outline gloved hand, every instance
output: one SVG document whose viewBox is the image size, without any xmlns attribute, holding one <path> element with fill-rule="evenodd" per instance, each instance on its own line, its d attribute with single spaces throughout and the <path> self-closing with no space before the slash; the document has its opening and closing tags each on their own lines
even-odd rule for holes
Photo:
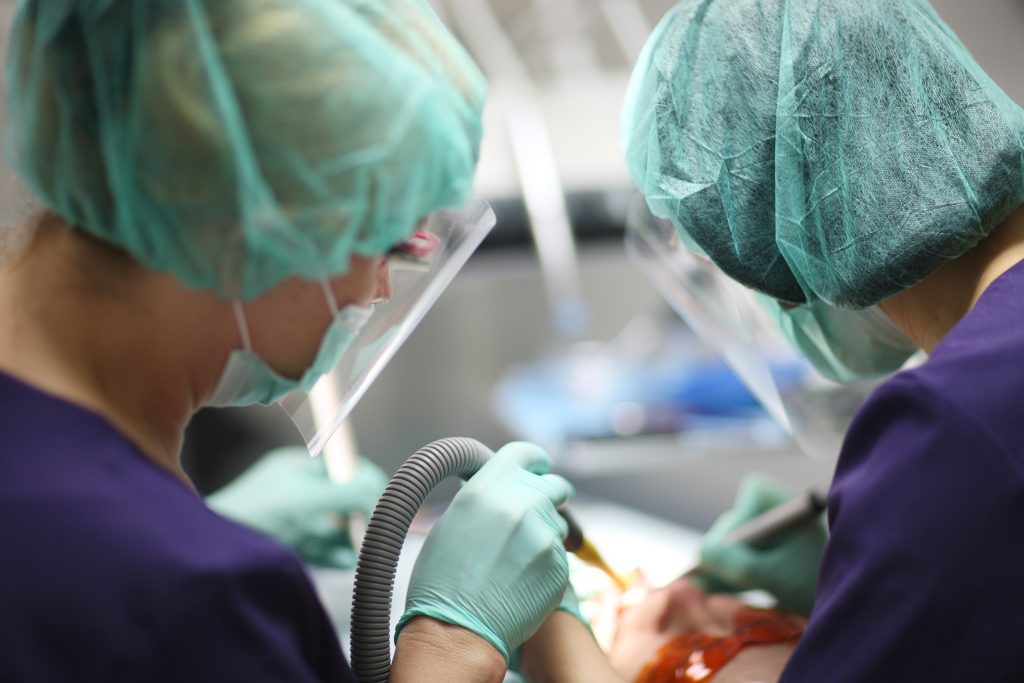
<svg viewBox="0 0 1024 683">
<path fill-rule="evenodd" d="M 506 445 L 465 484 L 427 538 L 415 564 L 409 586 L 405 612 L 399 623 L 399 631 L 411 618 L 422 615 L 463 627 L 486 639 L 509 661 L 510 654 L 537 630 L 564 597 L 568 579 L 568 564 L 562 542 L 569 528 L 555 509 L 573 495 L 572 486 L 563 478 L 549 473 L 549 456 L 538 446 L 519 442 Z"/>
<path fill-rule="evenodd" d="M 571 583 L 569 583 L 566 588 L 561 600 L 556 609 L 566 612 L 574 617 L 586 626 L 589 630 L 591 627 L 580 611 L 579 600 Z"/>
<path fill-rule="evenodd" d="M 752 474 L 746 477 L 742 482 L 733 508 L 722 515 L 702 539 L 700 577 L 707 588 L 734 590 L 764 589 L 775 596 L 782 608 L 805 615 L 809 614 L 813 605 L 819 570 L 828 536 L 823 520 L 810 521 L 754 546 L 740 543 L 727 544 L 722 541 L 731 531 L 760 514 L 789 500 L 793 496 L 777 482 L 763 475 Z"/>
<path fill-rule="evenodd" d="M 292 447 L 272 451 L 232 482 L 206 498 L 208 505 L 225 516 L 268 535 L 293 549 L 308 563 L 339 568 L 353 568 L 356 562 L 356 555 L 342 518 L 353 513 L 360 513 L 368 519 L 388 480 L 384 472 L 373 463 L 360 457 L 353 479 L 342 484 L 329 480 L 323 458 L 311 458 L 303 447 Z"/>
<path fill-rule="evenodd" d="M 566 588 L 561 601 L 555 611 L 563 611 L 571 615 L 579 621 L 590 631 L 590 626 L 580 611 L 578 598 L 571 583 L 569 583 Z M 513 651 L 510 657 L 508 665 L 508 670 L 520 675 L 520 678 L 524 678 L 521 663 L 521 647 Z"/>
</svg>

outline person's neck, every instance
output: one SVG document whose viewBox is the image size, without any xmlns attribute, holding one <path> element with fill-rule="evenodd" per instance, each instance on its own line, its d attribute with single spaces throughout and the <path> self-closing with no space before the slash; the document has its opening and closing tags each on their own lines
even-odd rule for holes
<svg viewBox="0 0 1024 683">
<path fill-rule="evenodd" d="M 901 329 L 926 352 L 930 353 L 949 332 L 974 306 L 988 287 L 1000 276 L 1024 258 L 1024 207 L 1023 205 L 968 253 L 950 262 L 912 287 L 882 302 L 880 306 Z"/>
<path fill-rule="evenodd" d="M 148 457 L 187 483 L 179 458 L 185 426 L 216 375 L 217 368 L 194 353 L 196 337 L 207 338 L 216 331 L 209 326 L 214 297 L 184 290 L 169 277 L 135 268 L 120 286 L 111 286 L 109 273 L 100 273 L 98 287 L 87 286 L 93 282 L 84 270 L 97 266 L 83 237 L 65 229 L 51 230 L 41 248 L 32 248 L 13 265 L 0 269 L 0 369 L 40 389 L 81 406 L 107 419 Z"/>
</svg>

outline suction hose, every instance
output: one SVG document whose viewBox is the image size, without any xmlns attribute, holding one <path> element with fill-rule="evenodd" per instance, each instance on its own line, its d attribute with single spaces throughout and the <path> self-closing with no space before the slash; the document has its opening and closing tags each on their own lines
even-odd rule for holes
<svg viewBox="0 0 1024 683">
<path fill-rule="evenodd" d="M 446 438 L 434 442 L 417 451 L 396 472 L 379 501 L 370 520 L 359 555 L 355 576 L 351 625 L 351 653 L 352 665 L 360 683 L 382 683 L 388 681 L 391 667 L 390 645 L 391 601 L 399 556 L 412 520 L 429 493 L 438 483 L 451 476 L 469 478 L 493 455 L 492 451 L 476 440 L 465 438 Z"/>
</svg>

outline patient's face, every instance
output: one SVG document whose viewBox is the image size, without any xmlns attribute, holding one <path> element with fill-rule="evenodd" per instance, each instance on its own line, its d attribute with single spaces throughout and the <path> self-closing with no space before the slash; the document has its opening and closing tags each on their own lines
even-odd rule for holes
<svg viewBox="0 0 1024 683">
<path fill-rule="evenodd" d="M 733 632 L 734 618 L 744 605 L 736 596 L 725 594 L 706 594 L 688 580 L 683 578 L 650 593 L 645 600 L 634 606 L 625 608 L 620 615 L 617 632 L 609 654 L 613 666 L 630 681 L 634 681 L 643 668 L 670 639 L 685 633 L 700 633 L 716 636 L 727 636 Z M 792 645 L 758 645 L 743 649 L 714 676 L 714 683 L 752 682 L 774 680 L 792 651 Z"/>
</svg>

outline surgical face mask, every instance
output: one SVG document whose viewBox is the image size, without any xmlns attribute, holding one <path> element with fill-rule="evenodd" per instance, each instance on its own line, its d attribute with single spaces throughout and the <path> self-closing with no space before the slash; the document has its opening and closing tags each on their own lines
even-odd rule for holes
<svg viewBox="0 0 1024 683">
<path fill-rule="evenodd" d="M 332 291 L 325 281 L 323 286 L 328 305 L 333 315 L 333 319 L 321 343 L 313 363 L 298 380 L 289 379 L 276 372 L 261 358 L 253 350 L 247 322 L 241 303 L 236 301 L 233 305 L 244 349 L 232 351 L 214 392 L 207 405 L 216 407 L 252 405 L 258 403 L 270 405 L 296 389 L 310 391 L 320 378 L 333 369 L 372 315 L 374 308 L 350 305 L 339 310 Z"/>
<path fill-rule="evenodd" d="M 920 349 L 905 335 L 877 305 L 861 310 L 839 309 L 819 301 L 786 309 L 774 298 L 760 295 L 759 299 L 789 342 L 806 357 L 818 372 L 835 381 L 846 383 L 879 377 L 899 370 L 910 357 Z"/>
</svg>

